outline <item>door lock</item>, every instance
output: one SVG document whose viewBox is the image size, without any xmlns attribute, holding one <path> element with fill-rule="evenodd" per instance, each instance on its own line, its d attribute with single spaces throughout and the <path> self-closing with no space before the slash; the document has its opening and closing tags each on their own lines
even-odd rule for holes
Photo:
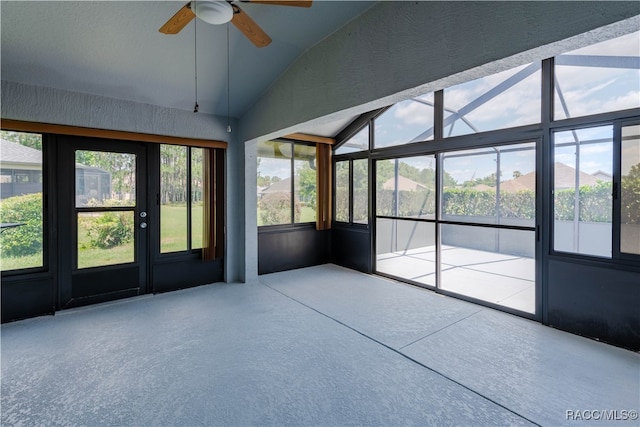
<svg viewBox="0 0 640 427">
<path fill-rule="evenodd" d="M 145 218 L 147 217 L 147 213 L 145 211 L 141 211 L 143 212 L 139 212 L 141 213 L 139 214 L 141 218 Z"/>
</svg>

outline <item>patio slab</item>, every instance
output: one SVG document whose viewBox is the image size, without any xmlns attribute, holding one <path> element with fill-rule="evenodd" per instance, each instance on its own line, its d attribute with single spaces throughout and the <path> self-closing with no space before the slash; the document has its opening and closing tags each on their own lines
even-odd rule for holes
<svg viewBox="0 0 640 427">
<path fill-rule="evenodd" d="M 482 390 L 483 395 L 524 415 L 539 425 L 576 425 L 576 421 L 571 420 L 567 411 L 616 411 L 619 419 L 625 411 L 638 411 L 640 407 L 640 355 L 632 352 L 543 326 L 538 323 L 493 310 L 487 309 L 478 313 L 403 349 L 404 353 L 473 390 Z M 615 420 L 591 420 L 593 425 L 637 425 L 637 419 Z"/>
<path fill-rule="evenodd" d="M 327 265 L 260 276 L 260 281 L 290 297 L 356 329 L 365 335 L 396 349 L 401 348 L 450 324 L 460 320 L 482 309 L 477 305 L 444 297 L 433 292 L 394 282 L 393 292 L 389 292 L 389 281 L 379 277 L 366 275 L 334 265 Z"/>
<path fill-rule="evenodd" d="M 528 421 L 509 410 L 339 323 L 265 286 L 257 284 L 221 284 L 68 311 L 59 315 L 2 325 L 1 425 L 382 425 L 531 425 Z M 375 280 L 378 298 L 390 297 L 403 286 L 381 288 Z M 302 286 L 308 276 L 323 276 L 323 270 L 298 271 Z M 348 287 L 353 275 L 343 273 L 341 282 Z M 329 268 L 327 279 L 337 279 L 336 270 Z M 292 277 L 283 275 L 283 283 Z"/>
</svg>

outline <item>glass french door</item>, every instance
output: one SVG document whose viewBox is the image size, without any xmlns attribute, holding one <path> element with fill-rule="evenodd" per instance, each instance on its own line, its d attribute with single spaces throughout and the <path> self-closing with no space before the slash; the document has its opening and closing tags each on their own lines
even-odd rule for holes
<svg viewBox="0 0 640 427">
<path fill-rule="evenodd" d="M 536 141 L 426 155 L 376 160 L 375 269 L 377 273 L 503 309 L 532 315 L 536 315 L 536 187 Z"/>
<path fill-rule="evenodd" d="M 147 292 L 148 256 L 148 228 L 152 219 L 147 207 L 147 159 L 145 145 L 131 142 L 78 139 L 68 137 L 60 147 L 60 175 L 62 187 L 59 199 L 60 224 L 59 235 L 59 265 L 60 271 L 59 290 L 60 306 L 63 308 L 137 295 Z"/>
</svg>

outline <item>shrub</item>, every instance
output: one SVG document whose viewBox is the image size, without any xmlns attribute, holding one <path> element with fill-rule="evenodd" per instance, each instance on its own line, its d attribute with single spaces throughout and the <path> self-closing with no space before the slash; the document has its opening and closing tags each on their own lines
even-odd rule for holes
<svg viewBox="0 0 640 427">
<path fill-rule="evenodd" d="M 622 182 L 621 213 L 622 223 L 629 224 L 640 224 L 640 164 L 633 165 L 628 174 L 622 177 Z"/>
<path fill-rule="evenodd" d="M 265 195 L 259 202 L 260 215 L 263 225 L 290 224 L 291 222 L 291 194 L 287 192 L 276 192 Z M 301 206 L 299 201 L 296 197 L 295 202 L 295 221 L 300 221 Z"/>
<path fill-rule="evenodd" d="M 43 223 L 42 214 L 43 210 L 42 193 L 33 193 L 28 195 L 12 197 L 3 200 L 0 204 L 0 221 L 3 223 L 23 223 L 24 225 L 14 228 L 4 230 L 0 235 L 0 243 L 2 250 L 3 256 L 12 257 L 26 256 L 36 254 L 42 251 L 43 243 Z"/>
<path fill-rule="evenodd" d="M 609 182 L 599 182 L 593 186 L 583 186 L 579 188 L 579 221 L 588 222 L 612 222 L 612 184 Z M 571 189 L 563 189 L 555 192 L 554 204 L 555 220 L 573 221 L 575 209 L 575 190 Z"/>
<path fill-rule="evenodd" d="M 525 190 L 512 193 L 501 193 L 500 214 L 502 218 L 513 218 L 533 220 L 535 219 L 535 212 L 536 206 L 535 193 L 530 190 Z"/>
<path fill-rule="evenodd" d="M 87 222 L 87 233 L 89 237 L 91 246 L 96 248 L 107 249 L 122 245 L 132 240 L 134 228 L 130 217 L 130 213 L 126 212 L 105 212 Z"/>
<path fill-rule="evenodd" d="M 496 196 L 494 192 L 488 191 L 478 191 L 473 189 L 463 188 L 460 189 L 455 188 L 444 190 L 442 196 L 443 214 L 448 215 L 487 216 L 495 216 L 496 202 Z"/>
</svg>

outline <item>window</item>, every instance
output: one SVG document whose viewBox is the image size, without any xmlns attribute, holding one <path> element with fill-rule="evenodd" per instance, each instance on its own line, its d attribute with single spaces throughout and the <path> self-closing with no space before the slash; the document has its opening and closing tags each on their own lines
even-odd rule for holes
<svg viewBox="0 0 640 427">
<path fill-rule="evenodd" d="M 203 247 L 203 237 L 204 191 L 204 153 L 205 149 L 201 148 L 191 147 L 191 197 L 190 201 L 191 207 L 191 245 L 192 249 L 199 249 Z"/>
<path fill-rule="evenodd" d="M 560 55 L 555 58 L 555 84 L 554 117 L 557 120 L 625 109 L 640 107 L 640 69 L 637 64 L 640 59 L 640 31 Z"/>
<path fill-rule="evenodd" d="M 561 131 L 554 134 L 554 236 L 554 249 L 558 251 L 605 257 L 611 257 L 612 237 L 612 187 L 613 165 L 613 126 L 602 126 L 590 128 Z"/>
<path fill-rule="evenodd" d="M 434 93 L 428 93 L 428 94 L 401 102 L 394 105 L 380 116 L 374 120 L 374 148 L 390 147 L 420 141 L 432 140 L 434 136 Z"/>
<path fill-rule="evenodd" d="M 76 150 L 75 155 L 75 206 L 84 210 L 77 213 L 76 221 L 77 231 L 77 268 L 80 269 L 125 263 L 135 262 L 134 240 L 135 224 L 134 209 L 137 203 L 136 196 L 136 154 L 129 153 Z"/>
<path fill-rule="evenodd" d="M 408 279 L 421 284 L 435 286 L 435 264 L 434 259 L 436 247 L 436 223 L 430 220 L 435 220 L 436 180 L 436 163 L 434 154 L 398 159 L 380 160 L 376 162 L 376 268 L 378 272 Z"/>
<path fill-rule="evenodd" d="M 621 209 L 620 252 L 628 254 L 640 255 L 640 125 L 622 126 L 621 139 L 621 190 L 620 199 Z"/>
<path fill-rule="evenodd" d="M 535 221 L 536 178 L 535 165 L 535 142 L 505 146 L 498 146 L 443 154 L 443 171 L 442 218 L 446 220 L 524 226 L 533 226 Z"/>
<path fill-rule="evenodd" d="M 369 149 L 369 125 L 367 125 L 355 135 L 346 141 L 339 147 L 335 151 L 335 155 L 357 152 L 367 150 Z"/>
<path fill-rule="evenodd" d="M 461 84 L 444 90 L 444 137 L 456 136 L 525 125 L 540 122 L 541 102 L 541 64 L 537 62 L 505 71 L 486 77 Z"/>
<path fill-rule="evenodd" d="M 312 222 L 316 222 L 316 205 L 317 201 L 316 182 L 316 150 L 315 146 L 310 146 L 293 144 L 294 150 L 293 164 L 294 172 L 294 182 L 293 202 L 300 205 L 300 214 L 296 206 L 296 214 L 294 218 L 294 222 L 299 223 Z"/>
<path fill-rule="evenodd" d="M 316 182 L 316 150 L 315 146 L 283 141 L 266 141 L 258 144 L 258 156 L 257 183 L 258 191 L 257 216 L 259 226 L 316 222 L 317 199 Z"/>
<path fill-rule="evenodd" d="M 0 222 L 2 227 L 0 231 L 1 263 L 1 271 L 8 271 L 40 267 L 44 265 L 43 249 L 44 227 L 43 191 L 42 174 L 43 164 L 42 151 L 43 143 L 41 134 L 1 131 L 0 164 L 2 178 L 0 184 Z"/>
<path fill-rule="evenodd" d="M 349 170 L 350 168 L 350 161 L 337 161 L 335 167 L 335 176 L 334 180 L 335 184 L 335 210 L 334 219 L 338 222 L 349 222 L 350 178 Z"/>
<path fill-rule="evenodd" d="M 353 161 L 353 222 L 355 223 L 368 224 L 368 191 L 369 187 L 368 180 L 368 159 L 359 159 Z"/>
<path fill-rule="evenodd" d="M 335 180 L 335 221 L 353 223 L 368 224 L 368 159 L 356 159 L 336 162 Z"/>
<path fill-rule="evenodd" d="M 205 149 L 201 148 L 162 144 L 160 148 L 160 253 L 170 253 L 203 248 L 204 202 L 203 198 L 204 168 L 204 157 Z"/>
<path fill-rule="evenodd" d="M 376 208 L 378 216 L 386 216 L 435 219 L 435 155 L 406 158 L 380 161 L 376 162 Z"/>
</svg>

